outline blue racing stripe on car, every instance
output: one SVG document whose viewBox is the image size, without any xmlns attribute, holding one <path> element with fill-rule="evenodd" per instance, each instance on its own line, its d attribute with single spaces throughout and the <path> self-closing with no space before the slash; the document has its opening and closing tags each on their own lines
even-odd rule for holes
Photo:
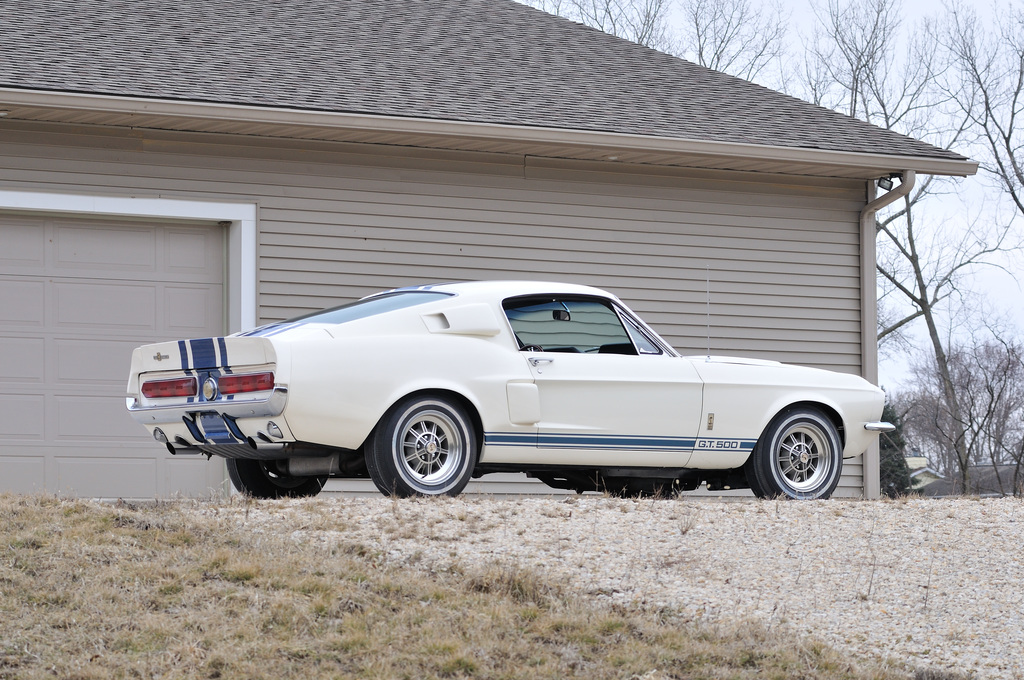
<svg viewBox="0 0 1024 680">
<path fill-rule="evenodd" d="M 612 434 L 535 433 L 520 433 L 492 432 L 485 434 L 484 441 L 485 445 L 516 447 L 532 447 L 554 449 L 577 449 L 627 451 L 654 451 L 670 453 L 690 453 L 698 451 L 751 451 L 757 443 L 754 439 L 723 439 L 659 436 L 647 436 Z"/>
<path fill-rule="evenodd" d="M 570 449 L 637 450 L 657 450 L 669 452 L 692 452 L 697 439 L 686 437 L 670 437 L 666 436 L 656 437 L 614 434 L 607 435 L 591 434 L 587 435 L 552 433 L 516 433 L 494 432 L 485 434 L 485 444 L 501 446 L 551 448 Z"/>
<path fill-rule="evenodd" d="M 194 368 L 209 368 L 217 366 L 217 361 L 215 343 L 213 338 L 189 340 L 192 352 L 193 364 Z"/>
<path fill-rule="evenodd" d="M 220 356 L 220 361 L 219 365 L 224 367 L 224 373 L 230 373 L 229 362 L 225 337 L 219 337 L 217 340 Z"/>
<path fill-rule="evenodd" d="M 273 329 L 268 332 L 260 334 L 263 337 L 270 337 L 299 327 L 306 324 L 297 322 L 283 325 L 277 328 Z"/>
<path fill-rule="evenodd" d="M 240 337 L 256 337 L 261 336 L 266 332 L 268 332 L 283 325 L 284 322 L 274 322 L 276 323 L 267 324 L 250 330 L 239 334 Z"/>
<path fill-rule="evenodd" d="M 240 335 L 244 337 L 268 337 L 305 325 L 303 322 L 279 322 L 266 325 L 241 334 Z"/>
<path fill-rule="evenodd" d="M 193 375 L 193 374 L 189 367 L 189 359 L 188 346 L 186 341 L 182 340 L 177 342 L 180 357 L 181 369 L 187 375 Z M 190 396 L 186 399 L 186 403 L 194 403 L 196 397 Z"/>
<path fill-rule="evenodd" d="M 188 372 L 189 368 L 189 361 L 187 348 L 186 341 L 182 340 L 177 342 L 180 356 L 181 370 Z"/>
<path fill-rule="evenodd" d="M 610 435 L 545 434 L 538 435 L 538 447 L 543 448 L 557 448 L 623 450 L 657 450 L 669 452 L 688 452 L 692 451 L 696 442 L 696 438 L 662 437 L 656 437 L 621 435 L 616 434 Z"/>
<path fill-rule="evenodd" d="M 485 445 L 515 446 L 537 447 L 537 433 L 485 433 L 484 438 Z"/>
<path fill-rule="evenodd" d="M 219 414 L 213 413 L 203 413 L 199 415 L 199 420 L 205 435 L 206 441 L 214 443 L 239 443 L 229 430 L 223 419 Z"/>
<path fill-rule="evenodd" d="M 714 450 L 715 451 L 752 451 L 756 444 L 756 440 L 752 439 L 726 438 L 698 438 L 695 445 L 695 450 L 704 451 Z"/>
</svg>

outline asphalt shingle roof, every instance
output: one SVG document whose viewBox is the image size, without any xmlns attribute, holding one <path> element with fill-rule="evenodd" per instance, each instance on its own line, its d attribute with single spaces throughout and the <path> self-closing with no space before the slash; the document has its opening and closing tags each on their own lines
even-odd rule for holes
<svg viewBox="0 0 1024 680">
<path fill-rule="evenodd" d="M 962 160 L 959 155 L 507 0 L 0 0 L 0 87 L 196 101 L 624 133 L 699 140 Z"/>
</svg>

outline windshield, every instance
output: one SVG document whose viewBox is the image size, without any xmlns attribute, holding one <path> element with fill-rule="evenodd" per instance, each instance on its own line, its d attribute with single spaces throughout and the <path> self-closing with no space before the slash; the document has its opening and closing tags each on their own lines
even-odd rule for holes
<svg viewBox="0 0 1024 680">
<path fill-rule="evenodd" d="M 290 319 L 287 323 L 302 322 L 310 323 L 339 324 L 439 300 L 454 294 L 434 291 L 396 291 L 377 295 L 333 308 L 315 312 Z"/>
</svg>

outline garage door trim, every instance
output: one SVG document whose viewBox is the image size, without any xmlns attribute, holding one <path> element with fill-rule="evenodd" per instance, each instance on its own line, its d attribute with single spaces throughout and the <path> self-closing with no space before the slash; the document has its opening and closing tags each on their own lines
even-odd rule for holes
<svg viewBox="0 0 1024 680">
<path fill-rule="evenodd" d="M 228 222 L 228 322 L 230 331 L 235 332 L 252 328 L 256 325 L 256 292 L 257 286 L 256 227 L 257 205 L 252 203 L 220 202 L 164 198 L 113 196 L 9 190 L 0 189 L 0 209 L 132 218 L 156 218 Z"/>
</svg>

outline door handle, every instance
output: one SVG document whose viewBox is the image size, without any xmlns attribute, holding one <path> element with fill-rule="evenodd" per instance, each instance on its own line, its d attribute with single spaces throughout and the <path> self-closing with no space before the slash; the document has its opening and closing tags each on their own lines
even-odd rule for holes
<svg viewBox="0 0 1024 680">
<path fill-rule="evenodd" d="M 530 357 L 528 359 L 532 366 L 536 367 L 540 364 L 548 364 L 553 363 L 553 359 L 549 358 L 534 357 Z"/>
</svg>

